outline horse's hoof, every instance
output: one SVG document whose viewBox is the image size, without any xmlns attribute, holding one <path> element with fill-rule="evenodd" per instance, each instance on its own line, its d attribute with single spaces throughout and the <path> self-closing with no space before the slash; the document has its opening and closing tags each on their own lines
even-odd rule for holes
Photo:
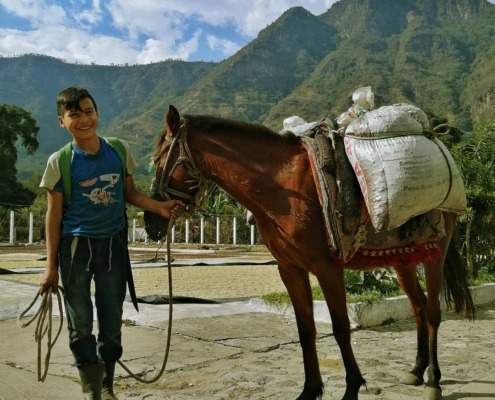
<svg viewBox="0 0 495 400">
<path fill-rule="evenodd" d="M 441 400 L 442 398 L 442 393 L 441 389 L 427 386 L 425 386 L 422 399 L 425 400 Z"/>
<path fill-rule="evenodd" d="M 409 371 L 400 381 L 400 383 L 407 385 L 418 386 L 422 385 L 424 382 L 424 380 L 420 377 L 417 376 L 410 372 Z"/>
</svg>

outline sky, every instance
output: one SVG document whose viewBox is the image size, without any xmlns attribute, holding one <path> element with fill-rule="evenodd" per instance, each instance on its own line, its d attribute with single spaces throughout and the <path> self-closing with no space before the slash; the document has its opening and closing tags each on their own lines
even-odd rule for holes
<svg viewBox="0 0 495 400">
<path fill-rule="evenodd" d="M 220 61 L 229 57 L 255 38 L 260 30 L 276 20 L 288 9 L 294 6 L 302 6 L 315 15 L 323 14 L 337 0 L 117 0 L 0 0 L 0 56 L 18 56 L 24 54 L 42 54 L 62 59 L 70 63 L 109 65 L 127 65 L 146 64 L 171 59 L 179 59 L 187 61 Z"/>
<path fill-rule="evenodd" d="M 25 54 L 42 54 L 62 59 L 70 63 L 109 65 L 127 65 L 146 64 L 171 59 L 179 59 L 187 61 L 220 61 L 229 57 L 255 38 L 260 30 L 276 20 L 288 9 L 295 6 L 302 6 L 315 15 L 319 15 L 327 11 L 336 0 L 116 0 L 0 0 L 0 56 L 17 56 Z"/>
</svg>

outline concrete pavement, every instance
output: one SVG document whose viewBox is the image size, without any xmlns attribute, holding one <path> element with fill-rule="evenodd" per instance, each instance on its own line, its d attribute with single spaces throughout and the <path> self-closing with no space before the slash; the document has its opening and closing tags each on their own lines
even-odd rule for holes
<svg viewBox="0 0 495 400">
<path fill-rule="evenodd" d="M 288 345 L 300 364 L 296 330 L 291 314 L 283 315 L 264 309 L 256 300 L 245 300 L 218 304 L 174 304 L 173 337 L 172 353 L 178 351 L 171 359 L 169 368 L 173 376 L 199 365 L 205 365 L 200 374 L 207 374 L 208 365 L 224 365 L 227 371 L 236 368 L 228 365 L 233 359 L 276 349 L 271 357 L 276 357 Z M 20 328 L 14 320 L 33 300 L 38 286 L 8 281 L 0 277 L 0 326 L 2 331 L 0 343 L 0 400 L 12 400 L 77 399 L 82 398 L 77 380 L 77 370 L 71 366 L 72 358 L 69 352 L 65 327 L 51 354 L 51 362 L 45 383 L 37 382 L 36 355 L 36 345 L 33 339 L 34 326 Z M 124 329 L 126 362 L 130 362 L 136 370 L 145 369 L 150 359 L 146 355 L 154 354 L 153 370 L 157 369 L 161 359 L 155 353 L 162 354 L 164 347 L 164 333 L 168 319 L 168 305 L 140 304 L 140 313 L 135 312 L 130 302 L 126 302 L 124 316 L 126 323 Z M 260 397 L 239 394 L 228 397 L 211 393 L 187 395 L 186 387 L 177 392 L 149 389 L 130 384 L 126 374 L 120 368 L 119 377 L 124 379 L 119 391 L 119 398 L 132 400 L 185 399 L 207 400 L 220 399 L 284 399 L 298 396 L 293 387 L 294 396 L 278 389 L 270 395 L 272 388 L 265 388 Z M 444 399 L 454 400 L 495 398 L 495 364 L 490 368 L 484 368 L 482 373 L 468 379 L 452 382 L 448 374 L 444 385 Z M 376 385 L 361 395 L 360 399 L 406 400 L 420 397 L 422 392 L 419 388 L 387 387 L 385 382 L 381 388 L 375 390 Z M 479 336 L 486 339 L 485 356 L 493 357 L 495 342 L 495 303 L 484 306 L 483 324 L 466 328 L 467 331 L 479 329 Z M 444 334 L 442 340 L 452 347 L 448 352 L 457 352 L 456 348 L 470 344 L 458 343 L 461 339 L 451 327 Z M 218 346 L 218 339 L 210 342 L 210 336 L 230 336 L 236 346 Z M 342 389 L 334 391 L 327 391 L 323 399 L 337 399 L 342 397 Z M 409 321 L 400 329 L 412 330 L 405 336 L 414 339 L 414 330 Z M 330 331 L 328 321 L 318 322 L 321 331 Z M 246 336 L 246 326 L 254 332 L 255 342 L 251 336 Z M 459 319 L 452 326 L 457 327 L 469 322 Z M 324 372 L 328 362 L 323 355 L 322 364 Z M 366 330 L 354 332 L 353 337 L 365 334 Z M 329 340 L 327 334 L 320 341 Z M 482 331 L 480 326 L 486 327 L 487 331 Z M 272 367 L 263 374 L 273 371 Z M 212 329 L 222 331 L 212 333 Z M 211 348 L 207 353 L 203 348 Z M 59 322 L 56 316 L 54 325 Z"/>
</svg>

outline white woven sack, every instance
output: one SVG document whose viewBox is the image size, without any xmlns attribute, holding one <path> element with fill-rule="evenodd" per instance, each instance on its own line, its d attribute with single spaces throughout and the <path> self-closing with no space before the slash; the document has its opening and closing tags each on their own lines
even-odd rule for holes
<svg viewBox="0 0 495 400">
<path fill-rule="evenodd" d="M 404 135 L 415 135 L 422 134 L 424 130 L 427 130 L 429 125 L 426 114 L 414 105 L 403 103 L 393 105 L 385 106 L 367 112 L 363 115 L 353 120 L 347 127 L 345 131 L 346 136 L 350 136 L 376 138 L 390 137 Z"/>
<path fill-rule="evenodd" d="M 397 103 L 392 106 L 406 112 L 413 118 L 421 124 L 423 131 L 427 131 L 430 127 L 428 118 L 425 112 L 418 107 L 412 104 L 406 103 Z"/>
<path fill-rule="evenodd" d="M 443 144 L 436 139 L 431 140 L 422 135 L 411 135 L 377 139 L 362 139 L 346 136 L 345 141 L 347 155 L 356 174 L 374 228 L 378 231 L 396 228 L 411 218 L 436 208 L 457 212 L 465 211 L 466 201 L 463 182 L 454 161 Z"/>
</svg>

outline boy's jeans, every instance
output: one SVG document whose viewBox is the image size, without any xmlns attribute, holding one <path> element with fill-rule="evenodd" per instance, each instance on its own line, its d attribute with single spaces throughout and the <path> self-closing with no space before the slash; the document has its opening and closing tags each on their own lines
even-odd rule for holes
<svg viewBox="0 0 495 400">
<path fill-rule="evenodd" d="M 101 361 L 113 362 L 119 359 L 122 355 L 121 334 L 123 304 L 126 294 L 126 283 L 129 259 L 127 250 L 126 229 L 112 237 L 93 239 L 82 237 L 64 237 L 61 241 L 59 257 L 60 273 L 64 289 L 65 300 L 69 338 L 69 344 L 77 367 L 81 367 Z M 98 334 L 97 339 L 93 333 L 93 306 L 91 296 L 91 282 L 94 278 L 95 300 L 98 325 Z"/>
</svg>

